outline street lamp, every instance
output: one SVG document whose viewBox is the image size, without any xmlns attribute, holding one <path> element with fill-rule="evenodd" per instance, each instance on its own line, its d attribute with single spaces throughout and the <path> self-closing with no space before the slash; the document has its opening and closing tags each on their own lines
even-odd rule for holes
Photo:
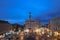
<svg viewBox="0 0 60 40">
<path fill-rule="evenodd" d="M 58 36 L 60 34 L 58 32 L 54 32 L 54 36 Z"/>
<path fill-rule="evenodd" d="M 26 32 L 28 33 L 29 31 L 29 29 L 26 29 L 26 30 L 23 31 Z"/>
</svg>

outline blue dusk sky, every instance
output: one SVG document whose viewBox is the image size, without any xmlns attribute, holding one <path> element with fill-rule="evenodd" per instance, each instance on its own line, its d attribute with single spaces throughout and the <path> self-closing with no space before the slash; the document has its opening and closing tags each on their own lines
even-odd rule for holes
<svg viewBox="0 0 60 40">
<path fill-rule="evenodd" d="M 47 23 L 53 18 L 59 17 L 60 15 L 60 0 L 0 0 L 0 20 L 5 20 L 10 22 L 11 23 L 15 23 L 24 24 L 25 22 L 28 18 L 29 11 L 30 12 L 32 13 L 32 19 L 35 20 L 40 20 L 41 24 L 43 24 Z"/>
</svg>

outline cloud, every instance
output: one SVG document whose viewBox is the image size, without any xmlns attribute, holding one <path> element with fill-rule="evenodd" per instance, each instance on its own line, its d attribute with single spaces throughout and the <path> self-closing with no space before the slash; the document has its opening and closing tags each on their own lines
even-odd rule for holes
<svg viewBox="0 0 60 40">
<path fill-rule="evenodd" d="M 34 18 L 34 19 L 39 20 L 40 20 L 41 23 L 46 24 L 44 23 L 49 23 L 50 20 L 57 17 L 60 17 L 60 12 L 56 12 L 54 13 L 44 13 L 46 14 L 43 13 L 42 15 L 38 15 L 35 17 Z M 43 16 L 43 14 L 44 14 L 44 15 Z"/>
<path fill-rule="evenodd" d="M 9 19 L 4 21 L 7 21 L 12 24 L 13 23 L 15 23 L 24 24 L 25 20 L 23 19 L 24 20 L 19 20 L 18 20 Z"/>
<path fill-rule="evenodd" d="M 50 13 L 46 15 L 52 18 L 60 16 L 60 12 L 56 12 L 58 13 Z"/>
</svg>

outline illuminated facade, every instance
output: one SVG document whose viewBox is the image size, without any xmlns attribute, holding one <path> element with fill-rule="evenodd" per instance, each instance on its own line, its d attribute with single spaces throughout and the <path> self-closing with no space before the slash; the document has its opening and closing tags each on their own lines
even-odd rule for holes
<svg viewBox="0 0 60 40">
<path fill-rule="evenodd" d="M 50 22 L 50 26 L 51 30 L 60 32 L 60 18 L 54 18 L 56 19 L 52 19 Z"/>
<path fill-rule="evenodd" d="M 6 21 L 4 21 L 0 20 L 0 35 L 2 33 L 9 32 L 11 28 L 10 26 L 12 26 Z"/>
<path fill-rule="evenodd" d="M 25 23 L 25 30 L 26 28 L 30 29 L 28 28 L 33 29 L 31 28 L 35 29 L 33 28 L 38 27 L 40 26 L 40 24 L 39 20 L 31 20 L 31 13 L 29 13 L 29 21 L 28 19 Z"/>
<path fill-rule="evenodd" d="M 33 28 L 41 26 L 40 25 L 38 20 L 30 20 L 32 21 L 29 20 L 27 21 L 26 22 L 25 27 L 28 28 Z"/>
</svg>

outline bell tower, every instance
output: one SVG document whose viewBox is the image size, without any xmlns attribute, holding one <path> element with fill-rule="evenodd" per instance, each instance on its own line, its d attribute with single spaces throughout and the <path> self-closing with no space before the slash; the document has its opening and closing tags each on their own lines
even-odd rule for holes
<svg viewBox="0 0 60 40">
<path fill-rule="evenodd" d="M 29 20 L 33 19 L 32 18 L 32 15 L 30 11 L 29 13 Z"/>
<path fill-rule="evenodd" d="M 32 20 L 32 15 L 30 11 L 29 13 L 29 17 L 28 15 L 29 19 L 27 20 L 26 20 L 25 24 L 25 28 L 30 29 L 34 29 L 35 27 L 39 27 L 39 20 Z"/>
</svg>

